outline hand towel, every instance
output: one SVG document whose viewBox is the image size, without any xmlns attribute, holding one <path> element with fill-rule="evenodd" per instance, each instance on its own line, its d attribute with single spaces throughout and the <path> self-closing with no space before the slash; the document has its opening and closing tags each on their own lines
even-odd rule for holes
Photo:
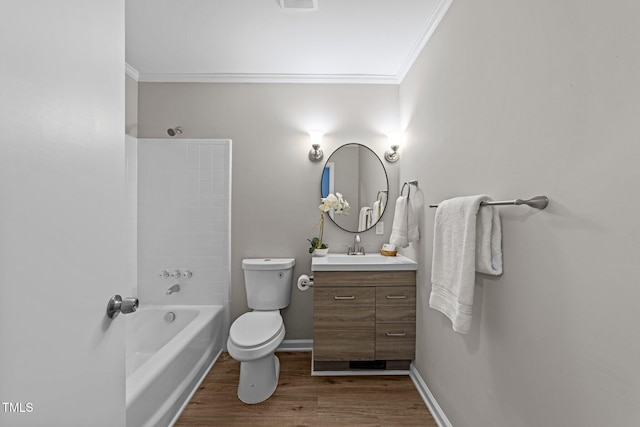
<svg viewBox="0 0 640 427">
<path fill-rule="evenodd" d="M 358 227 L 358 231 L 364 231 L 368 229 L 371 225 L 372 214 L 372 210 L 371 207 L 363 207 L 360 211 L 359 216 Z"/>
<path fill-rule="evenodd" d="M 386 207 L 387 201 L 387 193 L 385 192 L 381 192 L 378 198 L 378 199 L 380 202 L 379 211 L 380 209 L 379 216 L 380 217 L 381 217 Z"/>
<path fill-rule="evenodd" d="M 376 200 L 373 205 L 372 210 L 372 224 L 376 223 L 380 218 L 382 214 L 381 207 L 381 202 L 380 200 Z"/>
<path fill-rule="evenodd" d="M 453 330 L 460 333 L 468 333 L 471 327 L 472 311 L 475 283 L 476 264 L 482 272 L 492 271 L 488 274 L 501 274 L 502 267 L 500 241 L 501 239 L 498 212 L 488 206 L 480 209 L 480 203 L 485 200 L 490 200 L 489 196 L 479 194 L 478 196 L 460 197 L 441 202 L 436 212 L 434 228 L 434 241 L 432 267 L 432 288 L 429 303 L 430 307 L 442 312 L 452 321 Z M 484 210 L 479 220 L 478 210 Z M 478 231 L 477 221 L 481 224 Z M 480 257 L 476 256 L 479 251 Z M 484 241 L 488 238 L 489 242 Z"/>
<path fill-rule="evenodd" d="M 476 259 L 475 268 L 476 272 L 492 275 L 502 275 L 502 249 L 501 244 L 502 238 L 499 211 L 490 206 L 486 206 L 479 209 L 476 225 Z"/>
<path fill-rule="evenodd" d="M 409 246 L 410 243 L 419 240 L 419 231 L 413 206 L 408 197 L 404 196 L 400 196 L 396 201 L 395 210 L 392 228 L 392 232 L 390 238 L 389 243 L 397 247 L 405 248 Z"/>
</svg>

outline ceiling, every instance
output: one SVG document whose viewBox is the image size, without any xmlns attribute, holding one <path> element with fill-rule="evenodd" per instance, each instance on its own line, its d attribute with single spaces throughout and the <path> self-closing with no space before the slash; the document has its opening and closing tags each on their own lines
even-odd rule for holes
<svg viewBox="0 0 640 427">
<path fill-rule="evenodd" d="M 281 8 L 279 0 L 126 0 L 126 52 L 127 72 L 139 81 L 174 82 L 283 82 L 376 83 L 399 84 L 443 16 L 452 0 L 317 0 L 318 9 L 314 11 L 286 10 Z"/>
</svg>

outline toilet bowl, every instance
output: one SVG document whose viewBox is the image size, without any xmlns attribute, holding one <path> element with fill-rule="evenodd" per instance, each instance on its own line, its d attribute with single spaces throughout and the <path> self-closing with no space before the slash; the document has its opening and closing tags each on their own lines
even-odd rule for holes
<svg viewBox="0 0 640 427">
<path fill-rule="evenodd" d="M 275 352 L 285 337 L 285 328 L 279 310 L 289 305 L 292 280 L 292 273 L 295 260 L 291 258 L 279 259 L 243 259 L 242 266 L 244 271 L 248 305 L 253 311 L 241 315 L 231 326 L 227 343 L 227 350 L 232 358 L 240 362 L 240 376 L 237 394 L 242 403 L 255 404 L 267 400 L 276 390 L 279 376 L 280 364 Z"/>
<path fill-rule="evenodd" d="M 256 404 L 266 400 L 276 391 L 279 374 L 279 359 L 274 355 L 275 351 L 283 340 L 285 335 L 285 329 L 279 311 L 253 311 L 242 315 L 231 326 L 227 347 L 229 354 L 236 360 L 240 362 L 240 376 L 237 394 L 240 400 L 248 404 Z"/>
</svg>

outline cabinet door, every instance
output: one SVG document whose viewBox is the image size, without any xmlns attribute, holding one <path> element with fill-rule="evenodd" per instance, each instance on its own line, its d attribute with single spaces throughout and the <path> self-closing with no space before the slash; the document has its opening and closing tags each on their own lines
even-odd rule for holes
<svg viewBox="0 0 640 427">
<path fill-rule="evenodd" d="M 415 356 L 415 322 L 405 322 L 403 323 L 378 323 L 376 326 L 376 338 L 375 355 L 377 360 L 412 360 Z"/>
<path fill-rule="evenodd" d="M 320 361 L 374 360 L 375 348 L 375 289 L 367 287 L 315 287 L 314 292 L 314 359 Z"/>
<path fill-rule="evenodd" d="M 416 310 L 416 290 L 415 286 L 392 286 L 388 287 L 376 287 L 376 323 L 402 322 L 415 322 Z"/>
</svg>

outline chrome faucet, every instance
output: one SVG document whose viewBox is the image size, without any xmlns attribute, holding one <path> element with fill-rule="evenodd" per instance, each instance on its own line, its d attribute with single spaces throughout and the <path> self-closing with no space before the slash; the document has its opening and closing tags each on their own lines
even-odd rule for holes
<svg viewBox="0 0 640 427">
<path fill-rule="evenodd" d="M 174 284 L 174 285 L 170 287 L 167 291 L 167 295 L 171 295 L 173 293 L 181 291 L 179 290 L 181 289 L 179 284 Z"/>
<path fill-rule="evenodd" d="M 365 255 L 365 250 L 363 249 L 365 248 L 360 245 L 361 240 L 359 235 L 357 233 L 354 237 L 354 243 L 353 248 L 349 247 L 347 254 L 348 255 Z"/>
</svg>

